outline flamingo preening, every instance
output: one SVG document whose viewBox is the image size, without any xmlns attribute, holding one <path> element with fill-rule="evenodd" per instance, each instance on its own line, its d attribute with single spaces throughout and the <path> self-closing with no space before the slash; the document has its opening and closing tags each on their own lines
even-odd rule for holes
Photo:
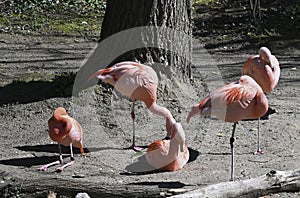
<svg viewBox="0 0 300 198">
<path fill-rule="evenodd" d="M 170 171 L 176 171 L 183 168 L 184 165 L 188 162 L 189 158 L 189 152 L 188 148 L 185 143 L 185 134 L 181 124 L 176 122 L 171 128 L 171 135 L 169 139 L 158 140 L 150 144 L 145 155 L 146 160 L 150 165 L 156 169 Z"/>
<path fill-rule="evenodd" d="M 74 159 L 72 146 L 80 148 L 80 152 L 84 155 L 85 155 L 83 145 L 82 143 L 83 135 L 82 129 L 78 121 L 68 115 L 66 111 L 63 107 L 59 107 L 55 109 L 55 110 L 52 117 L 48 120 L 49 134 L 50 138 L 58 143 L 59 151 L 60 155 L 59 160 L 53 162 L 45 165 L 44 165 L 38 169 L 44 171 L 45 171 L 51 166 L 61 164 L 62 166 L 58 167 L 56 171 L 63 171 L 64 169 L 65 168 L 74 164 Z M 63 165 L 63 160 L 61 149 L 61 145 L 68 146 L 70 146 L 71 160 L 70 162 Z"/>
<path fill-rule="evenodd" d="M 269 49 L 265 47 L 261 47 L 258 52 L 260 54 L 249 57 L 245 63 L 244 64 L 242 70 L 242 75 L 248 75 L 252 77 L 261 87 L 264 92 L 267 93 L 271 92 L 276 86 L 278 83 L 280 75 L 280 68 L 279 63 L 277 59 L 274 55 L 272 55 Z M 257 134 L 257 149 L 256 154 L 262 154 L 263 152 L 260 147 L 260 143 L 259 136 L 260 138 L 259 128 L 260 130 L 259 124 L 260 120 L 258 117 Z"/>
</svg>

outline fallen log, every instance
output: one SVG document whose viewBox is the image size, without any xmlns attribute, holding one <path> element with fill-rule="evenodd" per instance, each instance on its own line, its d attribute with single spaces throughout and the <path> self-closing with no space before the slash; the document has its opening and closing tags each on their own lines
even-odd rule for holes
<svg viewBox="0 0 300 198">
<path fill-rule="evenodd" d="M 161 189 L 156 185 L 149 185 L 151 186 L 143 185 L 126 184 L 116 185 L 110 185 L 93 182 L 89 182 L 77 180 L 77 181 L 73 179 L 71 180 L 57 178 L 53 178 L 43 179 L 45 178 L 37 180 L 19 180 L 12 183 L 8 185 L 2 187 L 0 194 L 9 195 L 5 197 L 13 197 L 13 195 L 17 195 L 21 197 L 47 197 L 47 194 L 51 191 L 58 195 L 56 197 L 75 197 L 76 194 L 84 192 L 88 194 L 91 197 L 108 197 L 112 198 L 131 197 L 161 197 Z"/>
<path fill-rule="evenodd" d="M 240 181 L 230 182 L 224 182 L 216 184 L 210 185 L 178 195 L 172 196 L 174 198 L 179 198 L 204 197 L 211 198 L 209 197 L 218 198 L 241 197 L 245 198 L 252 197 L 257 197 L 267 195 L 274 193 L 285 192 L 300 192 L 300 169 L 297 170 L 279 171 L 272 170 L 266 174 L 259 177 Z"/>
</svg>

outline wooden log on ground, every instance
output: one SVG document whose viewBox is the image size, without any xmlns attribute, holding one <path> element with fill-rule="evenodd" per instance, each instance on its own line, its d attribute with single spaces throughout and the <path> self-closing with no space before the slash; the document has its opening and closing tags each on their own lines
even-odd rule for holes
<svg viewBox="0 0 300 198">
<path fill-rule="evenodd" d="M 206 186 L 199 189 L 193 190 L 183 194 L 172 196 L 174 198 L 208 197 L 218 198 L 239 197 L 257 197 L 267 195 L 274 193 L 285 192 L 300 192 L 300 169 L 297 170 L 281 171 L 277 171 L 273 170 L 264 175 L 256 178 L 239 181 L 231 182 L 225 182 Z"/>
<path fill-rule="evenodd" d="M 71 179 L 71 180 L 55 178 L 43 179 L 36 180 L 20 180 L 8 185 L 1 188 L 3 195 L 5 192 L 12 192 L 9 194 L 16 194 L 16 189 L 18 190 L 17 194 L 24 195 L 21 197 L 47 197 L 48 192 L 51 191 L 57 194 L 57 197 L 65 196 L 68 197 L 75 197 L 76 194 L 84 192 L 88 194 L 91 197 L 108 197 L 112 198 L 129 197 L 161 197 L 161 189 L 156 185 L 151 185 L 147 186 L 143 185 L 130 184 L 110 185 L 92 182 L 89 182 Z"/>
</svg>

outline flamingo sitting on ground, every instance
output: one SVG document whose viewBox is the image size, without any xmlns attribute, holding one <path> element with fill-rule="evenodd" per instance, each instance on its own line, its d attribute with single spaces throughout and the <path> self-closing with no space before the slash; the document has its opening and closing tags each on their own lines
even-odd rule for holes
<svg viewBox="0 0 300 198">
<path fill-rule="evenodd" d="M 167 136 L 170 136 L 171 130 L 171 126 L 175 123 L 175 119 L 173 117 L 171 113 L 167 108 L 160 106 L 156 103 L 156 99 L 158 82 L 158 78 L 156 72 L 149 66 L 144 65 L 136 62 L 125 61 L 116 64 L 111 67 L 104 69 L 99 70 L 90 77 L 89 80 L 96 77 L 104 82 L 114 86 L 114 88 L 122 94 L 130 98 L 133 102 L 131 108 L 131 117 L 133 121 L 133 135 L 132 146 L 130 147 L 136 151 L 140 151 L 142 149 L 135 145 L 135 116 L 134 109 L 135 101 L 138 100 L 143 101 L 151 112 L 158 115 L 165 117 L 166 123 Z"/>
<path fill-rule="evenodd" d="M 268 109 L 268 102 L 266 97 L 261 87 L 250 76 L 244 75 L 240 77 L 239 82 L 234 82 L 226 85 L 218 89 L 213 92 L 207 97 L 198 103 L 197 105 L 193 106 L 187 117 L 187 123 L 189 123 L 191 118 L 197 114 L 215 116 L 219 119 L 226 122 L 230 122 L 234 123 L 233 128 L 232 135 L 230 139 L 231 151 L 231 158 L 232 162 L 231 167 L 231 179 L 233 182 L 234 176 L 234 135 L 237 122 L 244 119 L 256 119 L 260 117 L 266 113 Z"/>
<path fill-rule="evenodd" d="M 171 135 L 170 139 L 158 140 L 150 144 L 145 155 L 146 160 L 150 165 L 156 169 L 170 171 L 175 171 L 183 168 L 184 165 L 188 162 L 189 158 L 189 152 L 188 148 L 185 143 L 185 134 L 181 124 L 179 123 L 174 123 L 171 130 Z"/>
<path fill-rule="evenodd" d="M 274 55 L 272 55 L 269 49 L 265 47 L 261 47 L 259 50 L 259 55 L 255 55 L 248 58 L 246 62 L 244 64 L 242 70 L 242 75 L 248 75 L 252 77 L 261 87 L 264 92 L 267 93 L 271 92 L 275 87 L 278 83 L 280 75 L 280 68 L 279 63 L 277 59 Z M 264 152 L 260 149 L 259 132 L 259 123 L 260 119 L 258 117 L 258 122 L 257 149 L 256 154 L 261 154 Z"/>
<path fill-rule="evenodd" d="M 63 164 L 63 161 L 61 149 L 61 144 L 65 146 L 70 146 L 71 160 L 72 161 L 68 163 L 57 168 L 57 171 L 62 171 L 67 167 L 74 164 L 74 158 L 73 153 L 72 146 L 77 147 L 79 147 L 82 154 L 83 155 L 85 155 L 82 142 L 83 137 L 82 129 L 78 121 L 68 115 L 66 111 L 63 107 L 59 107 L 55 109 L 55 110 L 52 117 L 48 120 L 49 134 L 50 138 L 58 143 L 60 155 L 59 160 L 42 166 L 39 170 L 46 171 L 48 167 L 59 164 Z"/>
</svg>

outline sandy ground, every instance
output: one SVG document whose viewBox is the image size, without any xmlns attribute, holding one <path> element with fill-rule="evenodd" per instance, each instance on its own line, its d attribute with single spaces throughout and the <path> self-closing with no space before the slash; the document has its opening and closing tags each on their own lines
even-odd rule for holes
<svg viewBox="0 0 300 198">
<path fill-rule="evenodd" d="M 83 182 L 94 182 L 95 184 L 116 186 L 128 184 L 128 188 L 135 185 L 151 186 L 156 185 L 165 193 L 171 188 L 181 188 L 194 189 L 204 185 L 226 181 L 230 179 L 230 153 L 229 138 L 231 134 L 232 124 L 208 118 L 197 117 L 188 125 L 184 122 L 191 105 L 195 104 L 218 86 L 239 79 L 242 64 L 248 56 L 257 53 L 258 48 L 239 50 L 237 45 L 226 45 L 207 50 L 194 49 L 195 67 L 193 68 L 195 76 L 192 82 L 184 82 L 174 81 L 168 85 L 167 89 L 161 84 L 158 93 L 158 103 L 170 109 L 177 121 L 181 122 L 186 133 L 187 143 L 192 156 L 191 160 L 182 170 L 175 172 L 157 172 L 149 174 L 133 174 L 129 173 L 138 159 L 134 151 L 122 149 L 131 145 L 131 138 L 132 124 L 129 112 L 130 102 L 118 94 L 108 86 L 102 85 L 96 85 L 84 91 L 77 97 L 66 97 L 70 88 L 66 86 L 61 95 L 55 93 L 60 93 L 55 86 L 51 86 L 53 76 L 66 72 L 78 72 L 84 58 L 96 43 L 74 38 L 46 36 L 30 36 L 0 34 L 0 48 L 1 52 L 0 63 L 0 95 L 1 99 L 0 114 L 0 142 L 0 184 L 3 194 L 8 185 L 20 180 L 43 179 L 50 180 L 54 178 Z M 300 89 L 299 40 L 295 40 L 288 48 L 280 48 L 278 44 L 269 47 L 279 60 L 281 65 L 281 77 L 278 85 L 273 92 L 267 95 L 269 106 L 277 112 L 269 115 L 269 120 L 261 120 L 261 147 L 266 153 L 262 155 L 253 155 L 256 148 L 257 133 L 256 129 L 257 121 L 244 121 L 237 124 L 236 141 L 236 180 L 251 178 L 265 174 L 271 170 L 287 170 L 299 168 L 300 160 L 300 101 L 299 97 Z M 52 142 L 47 133 L 47 121 L 57 106 L 64 106 L 70 114 L 80 122 L 84 131 L 84 145 L 90 152 L 89 157 L 81 157 L 77 151 L 75 165 L 60 173 L 56 173 L 54 167 L 45 172 L 36 171 L 38 167 L 47 162 L 56 159 L 58 155 L 57 143 Z M 164 120 L 148 111 L 143 103 L 138 103 L 136 110 L 137 120 L 137 144 L 146 146 L 157 139 L 163 138 L 165 134 Z M 299 197 L 300 193 L 281 193 L 272 197 Z M 63 151 L 68 162 L 68 147 Z M 31 75 L 30 80 L 17 81 Z M 40 192 L 39 196 L 44 197 L 46 192 Z M 56 94 L 45 94 L 51 91 Z M 22 88 L 26 89 L 25 93 Z"/>
</svg>

